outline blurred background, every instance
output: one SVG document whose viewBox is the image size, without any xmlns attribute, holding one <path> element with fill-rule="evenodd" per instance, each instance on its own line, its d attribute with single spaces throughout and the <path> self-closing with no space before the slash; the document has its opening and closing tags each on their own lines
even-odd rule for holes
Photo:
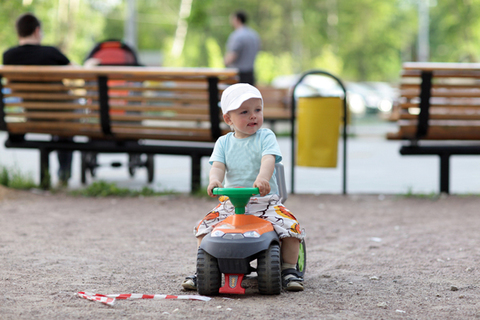
<svg viewBox="0 0 480 320">
<path fill-rule="evenodd" d="M 261 0 L 221 1 L 217 0 L 0 0 L 0 51 L 16 45 L 14 22 L 19 15 L 28 11 L 37 15 L 43 23 L 44 43 L 58 47 L 73 61 L 80 65 L 95 44 L 106 39 L 122 39 L 136 50 L 141 64 L 148 66 L 222 68 L 227 37 L 233 30 L 229 23 L 229 14 L 243 8 L 249 15 L 248 25 L 260 33 L 262 48 L 256 62 L 258 85 L 292 86 L 297 76 L 306 70 L 319 69 L 330 72 L 344 81 L 348 90 L 351 113 L 358 117 L 375 114 L 387 120 L 398 94 L 396 89 L 403 61 L 476 62 L 480 56 L 480 0 Z M 324 93 L 331 96 L 336 87 L 321 77 L 313 77 L 299 90 L 301 95 Z"/>
<path fill-rule="evenodd" d="M 249 14 L 248 25 L 257 31 L 261 37 L 262 47 L 256 62 L 257 83 L 262 86 L 291 87 L 303 72 L 314 69 L 324 70 L 342 79 L 348 92 L 348 102 L 352 116 L 349 128 L 349 192 L 397 193 L 430 192 L 438 190 L 438 160 L 434 157 L 419 161 L 414 157 L 401 157 L 398 152 L 401 141 L 386 141 L 385 132 L 397 131 L 392 110 L 396 103 L 402 63 L 408 61 L 453 62 L 479 62 L 480 56 L 480 0 L 239 0 L 235 1 L 215 0 L 0 0 L 0 51 L 18 44 L 13 23 L 21 13 L 32 12 L 41 19 L 44 35 L 43 44 L 59 47 L 74 63 L 81 64 L 96 44 L 107 39 L 121 39 L 136 50 L 141 64 L 147 66 L 224 68 L 223 59 L 227 37 L 233 30 L 229 22 L 229 14 L 241 8 Z M 340 188 L 341 169 L 339 165 L 336 169 L 297 168 L 297 192 L 338 192 Z M 156 188 L 188 191 L 188 159 L 184 157 L 163 156 L 158 158 Z M 452 192 L 480 192 L 480 177 L 472 176 L 471 168 L 477 166 L 477 158 L 459 157 L 452 160 Z M 342 96 L 342 90 L 328 77 L 308 76 L 296 91 L 296 96 Z M 4 149 L 0 143 L 1 165 L 13 166 L 32 171 L 34 178 L 38 176 L 37 164 L 31 161 L 36 151 Z M 146 178 L 141 175 L 134 181 L 112 169 L 100 177 L 120 184 L 144 186 Z M 288 137 L 289 125 L 285 122 L 274 125 L 284 135 L 278 135 L 288 172 L 289 166 L 290 141 Z M 80 186 L 79 171 L 74 169 L 72 187 Z M 79 155 L 75 153 L 73 167 L 80 168 Z M 204 174 L 208 172 L 208 159 L 203 159 Z M 0 133 L 0 140 L 6 139 L 6 134 Z"/>
</svg>

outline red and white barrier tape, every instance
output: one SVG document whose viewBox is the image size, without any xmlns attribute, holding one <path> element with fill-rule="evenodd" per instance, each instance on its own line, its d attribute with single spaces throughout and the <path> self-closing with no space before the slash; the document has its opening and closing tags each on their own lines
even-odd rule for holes
<svg viewBox="0 0 480 320">
<path fill-rule="evenodd" d="M 78 292 L 77 295 L 82 298 L 103 303 L 107 305 L 113 306 L 116 300 L 137 299 L 170 299 L 191 300 L 208 301 L 212 299 L 206 296 L 194 295 L 162 295 L 154 294 L 156 295 L 134 294 L 113 294 L 107 295 L 97 294 L 86 292 Z"/>
</svg>

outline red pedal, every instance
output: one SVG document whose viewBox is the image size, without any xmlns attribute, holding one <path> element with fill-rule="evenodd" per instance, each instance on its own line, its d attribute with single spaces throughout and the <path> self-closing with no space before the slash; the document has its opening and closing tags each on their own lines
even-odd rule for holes
<svg viewBox="0 0 480 320">
<path fill-rule="evenodd" d="M 225 274 L 225 282 L 224 286 L 219 289 L 219 293 L 228 294 L 245 294 L 245 289 L 241 285 L 244 275 L 245 274 Z"/>
</svg>

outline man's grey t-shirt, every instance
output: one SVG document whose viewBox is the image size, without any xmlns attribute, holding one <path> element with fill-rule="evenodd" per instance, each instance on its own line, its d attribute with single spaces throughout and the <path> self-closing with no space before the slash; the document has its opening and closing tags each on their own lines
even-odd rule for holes
<svg viewBox="0 0 480 320">
<path fill-rule="evenodd" d="M 227 52 L 235 52 L 237 55 L 237 59 L 230 65 L 227 67 L 233 67 L 238 68 L 240 72 L 244 72 L 253 71 L 254 67 L 255 58 L 260 48 L 260 39 L 256 31 L 248 27 L 245 26 L 235 30 L 229 37 L 227 43 Z"/>
</svg>

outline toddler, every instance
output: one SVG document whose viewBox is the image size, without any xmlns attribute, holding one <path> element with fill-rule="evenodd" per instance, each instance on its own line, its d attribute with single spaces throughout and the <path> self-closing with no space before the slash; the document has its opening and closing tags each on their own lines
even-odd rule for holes
<svg viewBox="0 0 480 320">
<path fill-rule="evenodd" d="M 252 214 L 271 222 L 281 241 L 282 269 L 282 284 L 284 289 L 288 291 L 303 291 L 303 280 L 296 270 L 299 251 L 299 242 L 303 237 L 298 221 L 293 214 L 284 207 L 279 198 L 277 182 L 274 173 L 276 163 L 282 160 L 280 149 L 275 135 L 270 129 L 262 128 L 263 122 L 263 99 L 258 89 L 248 84 L 240 83 L 228 87 L 222 94 L 221 105 L 224 121 L 230 126 L 233 131 L 219 138 L 209 161 L 212 166 L 210 171 L 207 192 L 211 197 L 215 197 L 211 191 L 215 188 L 221 188 L 225 177 L 225 187 L 258 187 L 259 195 L 252 197 L 246 207 L 246 214 Z M 203 218 L 195 228 L 195 234 L 199 246 L 204 236 L 212 231 L 216 225 L 230 215 L 234 214 L 234 207 L 226 196 L 220 196 L 218 205 Z M 182 284 L 183 289 L 196 290 L 196 275 L 186 278 Z"/>
</svg>

